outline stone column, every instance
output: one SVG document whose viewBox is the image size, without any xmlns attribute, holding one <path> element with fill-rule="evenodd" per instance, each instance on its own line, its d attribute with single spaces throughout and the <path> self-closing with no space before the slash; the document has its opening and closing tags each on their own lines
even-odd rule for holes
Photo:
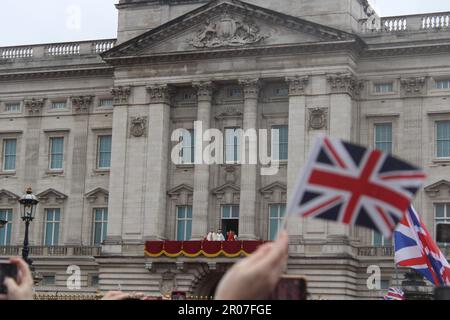
<svg viewBox="0 0 450 320">
<path fill-rule="evenodd" d="M 307 142 L 306 105 L 306 100 L 305 91 L 309 83 L 309 76 L 294 76 L 286 78 L 289 88 L 289 108 L 288 161 L 287 186 L 288 202 L 289 202 L 301 169 L 304 165 L 307 154 Z M 296 216 L 290 218 L 287 224 L 287 228 L 291 243 L 299 243 L 303 234 L 303 219 Z"/>
<path fill-rule="evenodd" d="M 200 151 L 196 153 L 195 157 L 196 161 L 195 167 L 194 178 L 193 209 L 193 221 L 192 240 L 202 240 L 208 231 L 209 194 L 210 165 L 205 164 L 202 160 L 200 164 L 197 154 L 201 151 L 202 153 L 206 145 L 203 141 L 201 145 L 196 145 L 196 149 Z M 198 102 L 197 121 L 201 122 L 203 131 L 210 129 L 211 116 L 212 98 L 214 87 L 212 82 L 208 81 L 206 82 L 193 83 L 193 87 L 197 89 Z M 203 132 L 195 134 L 202 137 L 203 136 Z"/>
<path fill-rule="evenodd" d="M 256 234 L 255 230 L 256 225 L 257 195 L 257 172 L 258 166 L 255 164 L 249 164 L 249 144 L 243 137 L 241 143 L 241 144 L 246 146 L 242 149 L 241 158 L 246 160 L 245 163 L 241 164 L 241 180 L 240 205 L 239 238 L 245 240 L 249 240 L 256 239 Z M 260 86 L 259 79 L 241 79 L 239 82 L 243 89 L 244 97 L 244 104 L 243 127 L 244 133 L 248 130 L 257 130 L 258 124 L 258 99 Z"/>
<path fill-rule="evenodd" d="M 145 193 L 145 206 L 143 236 L 145 240 L 159 240 L 165 238 L 166 212 L 168 166 L 170 159 L 169 155 L 170 127 L 170 113 L 169 90 L 168 85 L 154 85 L 147 88 L 150 96 L 149 115 L 149 126 L 148 137 L 149 151 L 147 163 Z"/>
<path fill-rule="evenodd" d="M 329 133 L 332 138 L 339 138 L 348 141 L 353 141 L 355 137 L 355 132 L 354 127 L 356 123 L 355 121 L 355 116 L 356 110 L 353 99 L 354 95 L 358 94 L 358 83 L 355 77 L 349 73 L 339 73 L 326 76 L 329 85 L 330 99 L 330 124 Z M 350 235 L 350 227 L 342 224 L 334 223 L 328 223 L 328 238 L 347 239 Z"/>
<path fill-rule="evenodd" d="M 121 253 L 122 229 L 124 202 L 125 174 L 126 156 L 127 132 L 128 106 L 128 102 L 131 91 L 130 87 L 116 87 L 111 90 L 114 100 L 114 105 L 112 133 L 111 165 L 110 172 L 109 192 L 108 215 L 108 223 L 107 238 L 103 247 L 103 251 L 110 253 Z"/>
</svg>

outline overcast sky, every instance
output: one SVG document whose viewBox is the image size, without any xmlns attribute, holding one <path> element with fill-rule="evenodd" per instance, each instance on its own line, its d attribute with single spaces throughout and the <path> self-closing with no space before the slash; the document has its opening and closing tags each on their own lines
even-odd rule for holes
<svg viewBox="0 0 450 320">
<path fill-rule="evenodd" d="M 1 9 L 0 14 L 0 46 L 4 46 L 28 44 L 86 40 L 112 38 L 116 38 L 117 20 L 117 12 L 114 5 L 118 0 L 0 0 Z M 444 11 L 450 11 L 450 0 L 369 0 L 381 16 L 400 15 L 418 13 Z"/>
</svg>

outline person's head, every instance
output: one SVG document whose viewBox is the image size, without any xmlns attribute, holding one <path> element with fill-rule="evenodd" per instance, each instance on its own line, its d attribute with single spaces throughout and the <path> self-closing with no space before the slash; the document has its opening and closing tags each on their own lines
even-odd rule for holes
<svg viewBox="0 0 450 320">
<path fill-rule="evenodd" d="M 222 230 L 219 228 L 217 232 L 220 233 L 222 233 Z"/>
</svg>

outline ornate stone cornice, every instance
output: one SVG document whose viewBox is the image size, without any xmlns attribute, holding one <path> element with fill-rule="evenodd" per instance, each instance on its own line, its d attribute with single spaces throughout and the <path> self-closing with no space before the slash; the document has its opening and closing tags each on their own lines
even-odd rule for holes
<svg viewBox="0 0 450 320">
<path fill-rule="evenodd" d="M 195 82 L 191 85 L 197 90 L 197 95 L 198 101 L 211 101 L 214 91 L 216 88 L 213 82 L 211 81 L 202 81 L 200 82 Z"/>
<path fill-rule="evenodd" d="M 288 83 L 289 89 L 289 95 L 292 96 L 298 96 L 303 95 L 305 94 L 305 90 L 309 83 L 309 76 L 288 76 L 290 77 L 286 77 L 286 82 Z"/>
<path fill-rule="evenodd" d="M 358 96 L 361 91 L 363 87 L 363 81 L 358 81 L 354 75 L 350 73 L 339 73 L 332 75 L 328 75 L 327 80 L 330 86 L 330 93 L 346 93 L 352 96 Z"/>
<path fill-rule="evenodd" d="M 426 77 L 413 77 L 409 78 L 404 78 L 400 79 L 401 86 L 403 94 L 407 95 L 422 94 L 425 87 L 426 81 Z"/>
<path fill-rule="evenodd" d="M 129 87 L 124 87 L 120 86 L 111 89 L 111 93 L 113 97 L 113 101 L 115 105 L 126 104 L 128 103 L 129 97 L 131 93 L 131 88 Z"/>
<path fill-rule="evenodd" d="M 29 116 L 30 115 L 38 115 L 42 113 L 42 110 L 44 106 L 44 99 L 37 99 L 33 98 L 33 99 L 24 101 L 25 108 L 27 111 Z"/>
<path fill-rule="evenodd" d="M 241 78 L 243 79 L 239 79 L 239 83 L 242 87 L 244 95 L 244 99 L 258 99 L 260 89 L 261 85 L 259 78 Z"/>
<path fill-rule="evenodd" d="M 147 87 L 147 90 L 149 94 L 150 102 L 152 104 L 157 104 L 162 103 L 169 104 L 170 102 L 170 90 L 168 85 L 166 84 L 155 84 Z"/>
<path fill-rule="evenodd" d="M 56 78 L 69 77 L 74 77 L 97 76 L 109 76 L 113 77 L 114 73 L 112 67 L 107 66 L 107 67 L 94 68 L 84 69 L 68 69 L 64 70 L 42 71 L 43 70 L 30 72 L 27 68 L 20 72 L 8 73 L 0 73 L 0 80 L 19 80 L 23 79 L 27 80 L 34 79 L 52 79 Z"/>
<path fill-rule="evenodd" d="M 75 97 L 71 97 L 72 104 L 74 113 L 88 113 L 89 111 L 90 106 L 93 100 L 93 96 L 73 96 Z"/>
</svg>

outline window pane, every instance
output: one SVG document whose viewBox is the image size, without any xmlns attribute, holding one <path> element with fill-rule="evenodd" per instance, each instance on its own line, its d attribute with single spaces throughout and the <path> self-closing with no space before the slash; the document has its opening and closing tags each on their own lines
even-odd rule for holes
<svg viewBox="0 0 450 320">
<path fill-rule="evenodd" d="M 226 128 L 225 131 L 225 159 L 226 163 L 238 163 L 240 159 L 240 152 L 241 138 L 240 136 L 241 132 L 240 128 Z"/>
<path fill-rule="evenodd" d="M 44 245 L 49 246 L 53 245 L 52 244 L 53 230 L 53 224 L 49 222 L 47 224 L 46 222 L 45 238 Z"/>
<path fill-rule="evenodd" d="M 444 218 L 445 216 L 445 204 L 437 204 L 435 205 L 436 211 L 436 217 L 439 218 Z"/>
<path fill-rule="evenodd" d="M 231 207 L 228 205 L 224 205 L 222 208 L 222 218 L 230 218 L 231 216 Z"/>
<path fill-rule="evenodd" d="M 273 218 L 277 218 L 278 216 L 278 212 L 279 208 L 278 205 L 271 205 L 270 208 L 270 217 Z"/>
<path fill-rule="evenodd" d="M 192 206 L 187 206 L 187 218 L 192 219 Z"/>
<path fill-rule="evenodd" d="M 58 138 L 51 138 L 50 143 L 50 147 L 51 159 L 50 168 L 53 169 L 62 169 L 63 165 L 63 156 L 64 142 L 64 138 L 60 137 L 56 137 Z"/>
<path fill-rule="evenodd" d="M 16 164 L 16 146 L 17 140 L 15 139 L 7 139 L 5 140 L 4 141 L 4 157 L 3 161 L 4 165 L 4 170 L 15 170 Z"/>
<path fill-rule="evenodd" d="M 95 223 L 94 226 L 94 244 L 97 245 L 101 244 L 102 238 L 101 240 L 102 232 L 102 224 L 100 223 Z"/>
<path fill-rule="evenodd" d="M 103 222 L 103 230 L 102 237 L 101 241 L 103 242 L 106 239 L 107 235 L 107 222 L 105 222 L 107 221 Z"/>
<path fill-rule="evenodd" d="M 101 168 L 108 168 L 110 167 L 111 155 L 111 141 L 112 137 L 110 135 L 106 136 L 100 136 L 99 138 L 99 142 L 98 153 L 99 151 L 98 158 L 98 167 Z"/>
<path fill-rule="evenodd" d="M 376 124 L 375 127 L 375 148 L 387 153 L 391 153 L 392 151 L 392 124 L 390 123 L 386 123 L 384 124 Z"/>
<path fill-rule="evenodd" d="M 235 218 L 239 218 L 239 206 L 232 206 L 232 217 Z"/>
<path fill-rule="evenodd" d="M 192 225 L 192 220 L 187 220 L 186 223 L 186 232 L 185 239 L 183 240 L 189 241 L 191 239 Z"/>
<path fill-rule="evenodd" d="M 378 246 L 382 246 L 383 244 L 383 237 L 380 233 L 374 232 L 373 235 L 373 245 Z"/>
<path fill-rule="evenodd" d="M 450 121 L 438 121 L 437 124 L 437 156 L 440 157 L 450 157 Z"/>
<path fill-rule="evenodd" d="M 60 220 L 60 209 L 54 209 L 54 220 L 59 222 Z"/>
<path fill-rule="evenodd" d="M 270 219 L 269 222 L 269 240 L 274 241 L 277 234 L 278 228 L 278 219 Z"/>
<path fill-rule="evenodd" d="M 185 218 L 185 207 L 179 206 L 177 208 L 177 215 L 179 219 L 181 219 Z"/>
<path fill-rule="evenodd" d="M 54 224 L 54 230 L 53 245 L 58 245 L 59 241 L 59 225 L 61 225 L 57 222 L 55 223 Z"/>
<path fill-rule="evenodd" d="M 177 241 L 183 241 L 184 239 L 184 233 L 185 221 L 183 220 L 178 220 L 177 225 Z"/>
</svg>

